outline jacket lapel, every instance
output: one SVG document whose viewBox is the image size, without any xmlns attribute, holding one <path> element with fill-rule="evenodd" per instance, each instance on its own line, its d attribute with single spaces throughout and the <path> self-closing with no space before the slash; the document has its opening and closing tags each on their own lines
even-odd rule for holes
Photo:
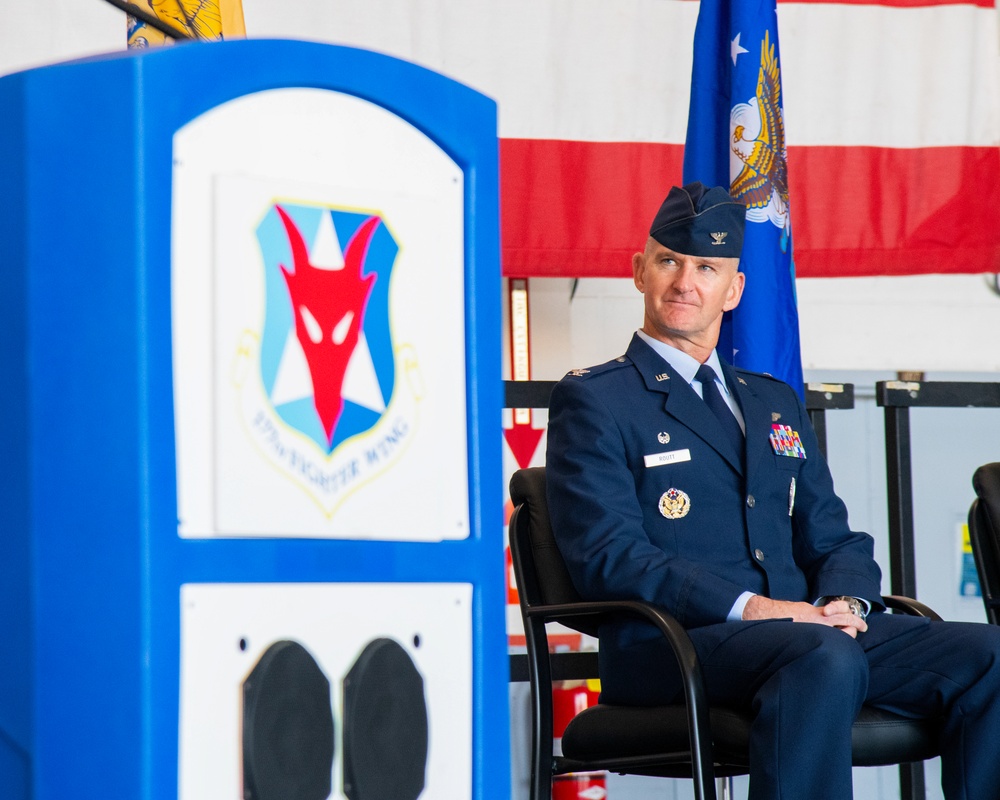
<svg viewBox="0 0 1000 800">
<path fill-rule="evenodd" d="M 755 474 L 760 461 L 767 454 L 769 441 L 767 437 L 760 432 L 770 430 L 770 412 L 747 383 L 740 378 L 729 364 L 720 358 L 727 384 L 735 396 L 743 414 L 746 437 L 745 451 L 747 474 Z"/>
<path fill-rule="evenodd" d="M 682 377 L 639 337 L 635 334 L 626 353 L 642 376 L 647 388 L 651 391 L 665 394 L 665 410 L 724 457 L 738 473 L 743 473 L 742 460 L 723 431 L 718 420 L 706 404 Z M 727 374 L 727 385 L 730 380 Z"/>
</svg>

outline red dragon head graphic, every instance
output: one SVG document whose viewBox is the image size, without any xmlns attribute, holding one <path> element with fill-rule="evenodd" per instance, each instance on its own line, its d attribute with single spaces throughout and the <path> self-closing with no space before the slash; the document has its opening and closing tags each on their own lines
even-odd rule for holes
<svg viewBox="0 0 1000 800">
<path fill-rule="evenodd" d="M 343 410 L 342 390 L 346 369 L 358 342 L 366 306 L 377 275 L 361 275 L 371 239 L 380 221 L 379 217 L 371 216 L 358 228 L 344 251 L 344 268 L 337 270 L 322 269 L 312 265 L 306 244 L 296 224 L 280 206 L 275 206 L 287 233 L 293 259 L 294 270 L 290 271 L 284 264 L 280 265 L 288 290 L 294 314 L 296 334 L 304 353 L 312 379 L 315 408 L 326 436 L 328 446 L 332 446 L 333 434 Z"/>
</svg>

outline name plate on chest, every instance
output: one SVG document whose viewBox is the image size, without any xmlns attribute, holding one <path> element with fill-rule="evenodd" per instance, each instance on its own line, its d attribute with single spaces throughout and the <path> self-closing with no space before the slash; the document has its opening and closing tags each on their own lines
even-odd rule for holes
<svg viewBox="0 0 1000 800">
<path fill-rule="evenodd" d="M 691 454 L 689 449 L 685 448 L 656 454 L 650 454 L 643 457 L 646 468 L 664 465 L 689 461 L 691 460 Z"/>
</svg>

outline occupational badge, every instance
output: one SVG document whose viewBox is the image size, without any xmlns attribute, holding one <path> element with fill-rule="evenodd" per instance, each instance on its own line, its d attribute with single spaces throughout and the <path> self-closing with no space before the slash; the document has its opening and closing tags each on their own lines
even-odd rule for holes
<svg viewBox="0 0 1000 800">
<path fill-rule="evenodd" d="M 773 449 L 776 455 L 806 459 L 806 454 L 799 433 L 787 425 L 773 424 L 771 433 L 769 437 Z"/>
<path fill-rule="evenodd" d="M 670 434 L 664 431 L 658 434 L 657 437 L 658 442 L 662 444 L 668 444 L 670 441 Z"/>
<path fill-rule="evenodd" d="M 772 422 L 776 422 L 781 419 L 781 414 L 778 412 L 772 412 L 771 417 L 772 415 Z"/>
<path fill-rule="evenodd" d="M 675 488 L 671 488 L 662 494 L 659 500 L 659 509 L 661 514 L 668 519 L 680 519 L 687 515 L 690 509 L 690 497 L 683 491 Z"/>
</svg>

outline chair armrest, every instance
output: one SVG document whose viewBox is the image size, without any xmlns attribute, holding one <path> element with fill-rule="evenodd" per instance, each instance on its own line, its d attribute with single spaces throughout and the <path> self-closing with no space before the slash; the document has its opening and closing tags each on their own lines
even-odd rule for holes
<svg viewBox="0 0 1000 800">
<path fill-rule="evenodd" d="M 662 608 L 645 602 L 623 600 L 619 601 L 587 601 L 549 606 L 545 605 L 535 606 L 525 610 L 526 616 L 541 618 L 545 621 L 561 621 L 584 617 L 596 618 L 629 616 L 646 620 L 655 626 L 668 642 L 677 661 L 682 681 L 685 702 L 695 730 L 708 730 L 708 707 L 704 689 L 703 680 L 695 649 L 685 629 L 671 614 Z"/>
<path fill-rule="evenodd" d="M 677 660 L 682 676 L 693 675 L 701 682 L 700 668 L 693 645 L 686 631 L 676 619 L 663 608 L 641 601 L 583 601 L 552 606 L 544 605 L 533 606 L 524 612 L 527 616 L 540 618 L 547 622 L 564 622 L 572 627 L 572 618 L 588 618 L 595 619 L 627 616 L 643 619 L 656 626 L 669 644 Z"/>
<path fill-rule="evenodd" d="M 923 617 L 939 621 L 942 619 L 936 612 L 926 605 L 912 598 L 896 595 L 887 595 L 882 597 L 883 603 L 887 608 L 902 611 L 910 615 Z"/>
<path fill-rule="evenodd" d="M 709 712 L 701 671 L 694 646 L 682 625 L 663 608 L 641 601 L 585 601 L 555 605 L 538 605 L 522 609 L 523 616 L 544 621 L 564 621 L 586 617 L 592 618 L 629 616 L 646 620 L 655 626 L 668 642 L 677 662 L 681 678 L 692 753 L 692 767 L 696 774 L 712 775 L 712 757 Z"/>
</svg>

